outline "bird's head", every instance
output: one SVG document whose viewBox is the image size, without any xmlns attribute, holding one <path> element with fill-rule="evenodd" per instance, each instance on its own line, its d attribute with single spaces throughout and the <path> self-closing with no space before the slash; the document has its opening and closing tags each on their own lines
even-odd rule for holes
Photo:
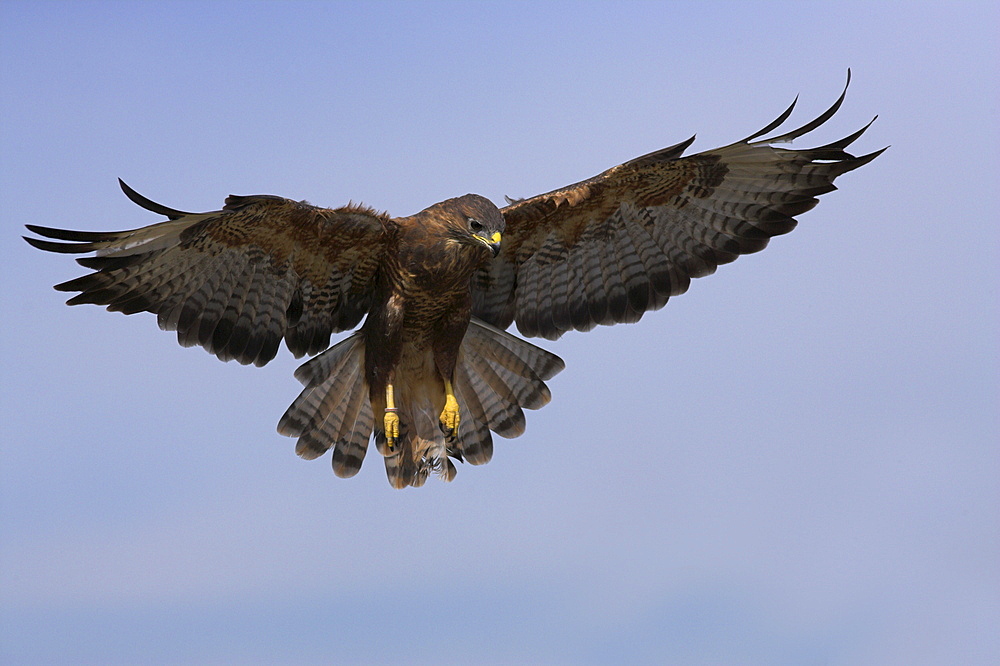
<svg viewBox="0 0 1000 666">
<path fill-rule="evenodd" d="M 499 254 L 501 247 L 502 235 L 505 230 L 505 223 L 502 213 L 493 203 L 484 197 L 472 193 L 440 203 L 448 214 L 450 236 L 452 240 L 464 245 L 472 245 L 489 249 L 494 258 Z"/>
</svg>

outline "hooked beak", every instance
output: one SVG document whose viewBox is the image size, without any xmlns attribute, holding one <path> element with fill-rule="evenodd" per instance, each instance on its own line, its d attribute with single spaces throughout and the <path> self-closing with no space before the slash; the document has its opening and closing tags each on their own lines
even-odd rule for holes
<svg viewBox="0 0 1000 666">
<path fill-rule="evenodd" d="M 494 258 L 499 254 L 501 247 L 501 232 L 495 232 L 488 238 L 476 235 L 475 238 L 490 249 Z"/>
</svg>

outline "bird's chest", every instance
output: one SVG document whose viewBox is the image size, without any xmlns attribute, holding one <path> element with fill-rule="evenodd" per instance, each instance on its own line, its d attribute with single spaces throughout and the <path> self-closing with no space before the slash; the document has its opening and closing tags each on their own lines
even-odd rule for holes
<svg viewBox="0 0 1000 666">
<path fill-rule="evenodd" d="M 442 242 L 429 245 L 406 248 L 399 253 L 395 267 L 397 275 L 397 286 L 411 297 L 426 295 L 433 297 L 442 295 L 449 292 L 468 291 L 470 278 L 478 264 L 479 256 L 466 248 Z"/>
<path fill-rule="evenodd" d="M 389 271 L 385 278 L 382 303 L 380 308 L 379 325 L 389 338 L 399 334 L 411 344 L 421 345 L 421 341 L 428 341 L 442 328 L 463 320 L 467 323 L 471 308 L 470 279 L 475 266 L 442 254 L 435 257 L 429 253 L 414 252 L 400 257 L 389 266 Z"/>
</svg>

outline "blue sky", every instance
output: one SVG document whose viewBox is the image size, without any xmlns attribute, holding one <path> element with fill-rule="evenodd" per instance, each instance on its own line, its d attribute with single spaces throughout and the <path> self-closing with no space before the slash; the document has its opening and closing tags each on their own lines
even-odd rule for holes
<svg viewBox="0 0 1000 666">
<path fill-rule="evenodd" d="M 0 214 L 4 324 L 0 329 L 0 660 L 12 663 L 368 663 L 987 664 L 1000 657 L 1000 442 L 998 348 L 998 11 L 993 3 L 71 3 L 7 1 L 0 6 Z M 227 193 L 272 193 L 330 206 L 358 200 L 402 216 L 452 196 L 474 191 L 495 201 L 547 191 L 698 133 L 694 151 L 723 145 L 764 126 L 800 94 L 795 121 L 811 118 L 839 95 L 848 66 L 855 76 L 843 110 L 802 147 L 841 138 L 880 114 L 857 150 L 893 147 L 871 165 L 843 177 L 793 233 L 693 284 L 689 292 L 637 324 L 569 335 L 545 346 L 565 358 L 568 368 L 551 382 L 553 403 L 529 415 L 526 435 L 498 443 L 490 465 L 460 468 L 456 482 L 393 492 L 375 458 L 352 481 L 334 478 L 328 460 L 302 462 L 274 424 L 300 388 L 287 350 L 263 370 L 221 363 L 198 349 L 182 349 L 145 314 L 126 318 L 91 306 L 68 309 L 51 285 L 82 273 L 68 258 L 41 254 L 19 240 L 25 223 L 95 230 L 130 228 L 158 221 L 119 194 L 117 176 L 154 200 L 185 210 L 216 210 Z"/>
</svg>

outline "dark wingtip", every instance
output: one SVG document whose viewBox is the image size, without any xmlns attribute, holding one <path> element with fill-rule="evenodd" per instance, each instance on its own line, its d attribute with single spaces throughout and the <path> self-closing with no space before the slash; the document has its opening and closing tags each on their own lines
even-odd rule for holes
<svg viewBox="0 0 1000 666">
<path fill-rule="evenodd" d="M 90 252 L 95 249 L 92 243 L 60 243 L 24 236 L 21 237 L 32 246 L 40 250 L 56 253 L 70 254 L 74 254 Z"/>
<path fill-rule="evenodd" d="M 53 229 L 47 227 L 43 227 L 38 225 L 26 224 L 25 227 L 30 231 L 35 234 L 43 236 L 50 237 L 49 232 L 54 231 Z"/>
<path fill-rule="evenodd" d="M 152 201 L 137 192 L 119 178 L 118 181 L 121 188 L 125 195 L 134 203 L 145 209 L 155 213 L 163 215 L 172 220 L 178 219 L 182 217 L 195 214 L 188 212 L 180 211 Z"/>
<path fill-rule="evenodd" d="M 44 237 L 59 240 L 81 242 L 97 242 L 114 240 L 119 237 L 122 232 L 97 232 L 77 231 L 46 227 L 28 224 L 26 227 L 31 232 Z"/>
<path fill-rule="evenodd" d="M 839 109 L 845 100 L 851 79 L 851 71 L 848 67 L 845 86 L 840 96 L 829 108 L 813 120 L 795 129 L 778 136 L 760 140 L 763 143 L 778 143 L 791 141 L 814 130 L 829 120 Z M 767 128 L 745 140 L 747 142 L 757 138 L 778 127 L 781 123 L 776 121 Z M 791 106 L 779 119 L 783 121 L 791 113 Z"/>
<path fill-rule="evenodd" d="M 682 156 L 684 152 L 696 139 L 696 135 L 692 135 L 689 139 L 673 145 L 652 152 L 638 157 L 623 163 L 621 167 L 641 167 L 650 164 L 678 158 Z"/>
<path fill-rule="evenodd" d="M 871 121 L 857 131 L 837 141 L 815 148 L 816 151 L 833 150 L 842 150 L 847 147 L 859 138 L 864 132 L 868 130 L 878 117 L 877 114 Z"/>
<path fill-rule="evenodd" d="M 22 236 L 23 240 L 24 240 L 32 246 L 38 249 L 47 250 L 45 246 L 48 242 L 26 236 Z"/>
<path fill-rule="evenodd" d="M 886 147 L 868 154 L 860 156 L 851 161 L 849 171 L 858 168 L 867 164 L 875 159 L 887 150 L 891 146 L 886 146 Z"/>
<path fill-rule="evenodd" d="M 792 102 L 776 119 L 760 130 L 736 143 L 747 143 L 768 133 L 775 129 L 787 120 L 798 102 L 799 97 L 797 94 Z"/>
</svg>

